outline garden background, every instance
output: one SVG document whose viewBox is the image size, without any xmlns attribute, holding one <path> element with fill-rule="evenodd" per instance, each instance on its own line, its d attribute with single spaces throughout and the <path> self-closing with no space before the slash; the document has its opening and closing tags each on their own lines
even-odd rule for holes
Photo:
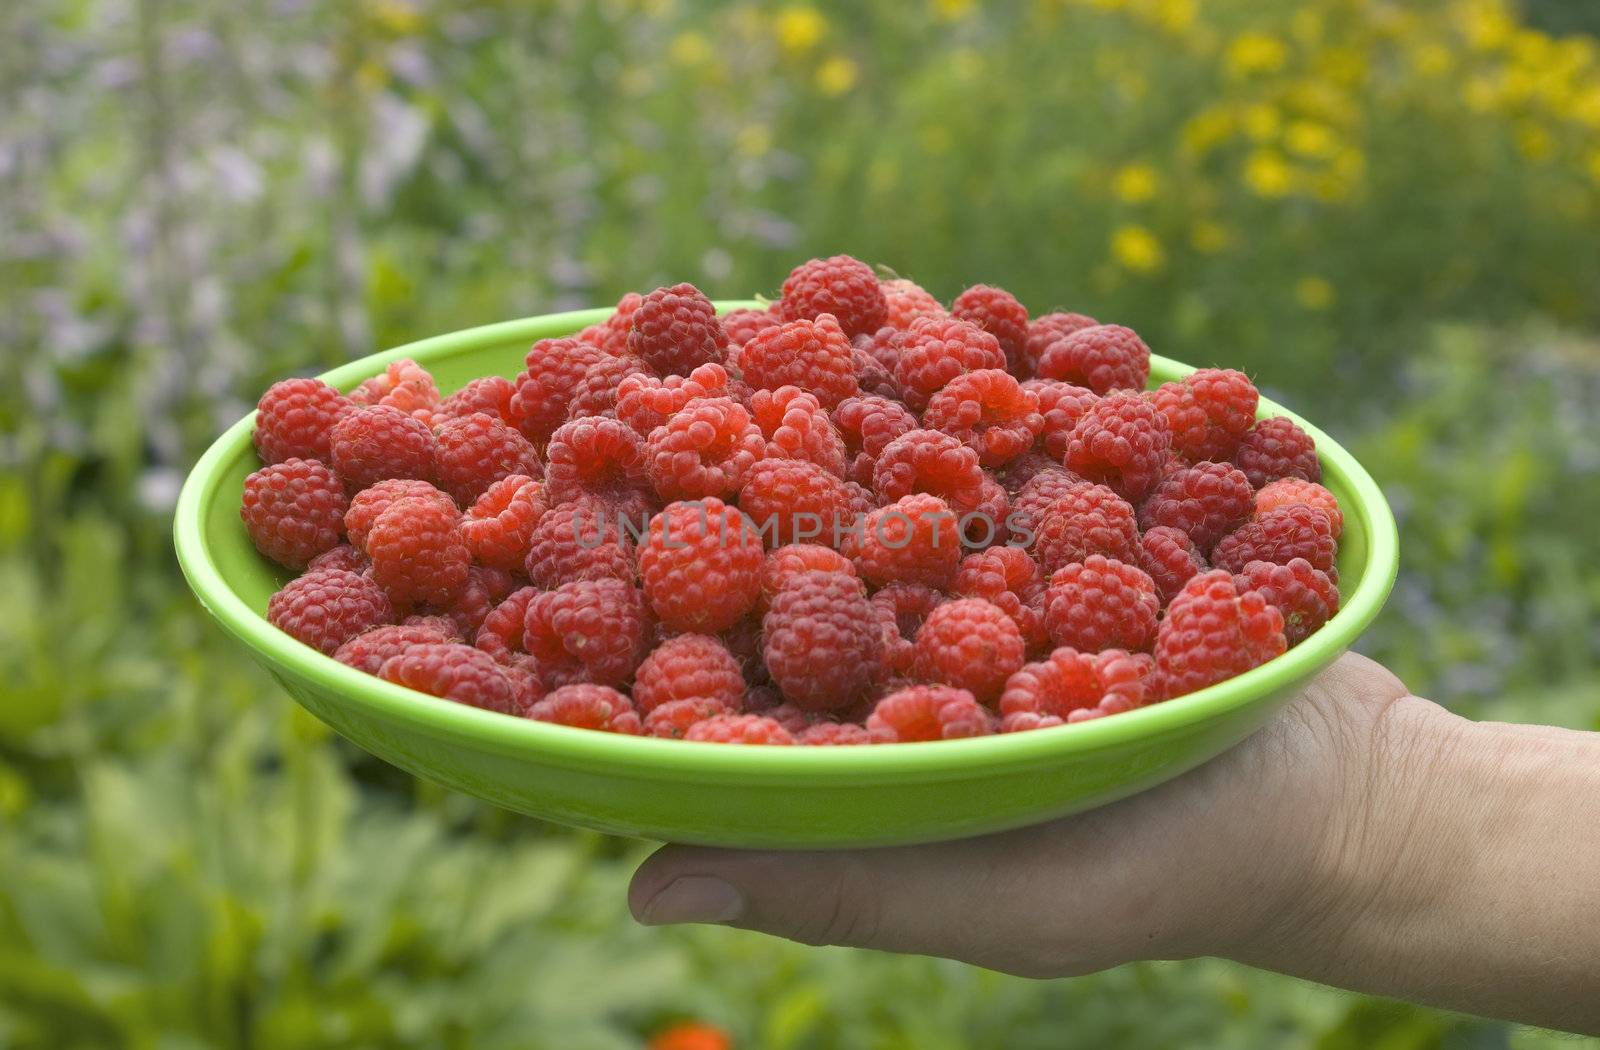
<svg viewBox="0 0 1600 1050">
<path fill-rule="evenodd" d="M 273 379 L 488 320 L 614 302 L 624 291 L 689 279 L 717 297 L 774 292 L 795 260 L 842 251 L 885 264 L 948 297 L 978 280 L 1007 286 L 1037 313 L 1059 306 L 1137 327 L 1159 354 L 1239 368 L 1352 446 L 1384 486 L 1402 522 L 1404 564 L 1392 602 L 1362 646 L 1423 693 L 1471 715 L 1600 728 L 1600 24 L 1593 0 L 1090 0 L 793 5 L 413 0 L 10 0 L 0 8 L 0 1048 L 637 1047 L 674 1018 L 704 1019 L 747 1048 L 1174 1047 L 1466 1048 L 1572 1046 L 1570 1039 L 1344 994 L 1214 961 L 1139 965 L 1080 980 L 1034 984 L 939 961 L 795 947 L 724 929 L 640 930 L 627 918 L 622 889 L 642 846 L 548 826 L 415 782 L 332 737 L 208 623 L 181 583 L 169 541 L 170 511 L 186 466 Z"/>
</svg>

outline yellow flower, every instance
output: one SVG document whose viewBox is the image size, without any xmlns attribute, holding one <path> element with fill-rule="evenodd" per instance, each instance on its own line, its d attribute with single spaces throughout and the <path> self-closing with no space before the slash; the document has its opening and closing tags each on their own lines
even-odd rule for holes
<svg viewBox="0 0 1600 1050">
<path fill-rule="evenodd" d="M 414 7 L 399 0 L 374 0 L 369 7 L 373 20 L 386 31 L 396 35 L 410 35 L 416 33 L 422 26 L 422 17 Z"/>
<path fill-rule="evenodd" d="M 1483 51 L 1495 50 L 1505 45 L 1510 39 L 1515 29 L 1515 24 L 1499 0 L 1479 0 L 1464 7 L 1464 25 L 1469 42 L 1475 49 Z"/>
<path fill-rule="evenodd" d="M 707 39 L 700 32 L 688 31 L 675 36 L 669 46 L 669 55 L 674 62 L 684 66 L 693 66 L 701 64 L 712 56 L 712 48 Z"/>
<path fill-rule="evenodd" d="M 943 21 L 956 21 L 966 18 L 971 12 L 973 5 L 972 0 L 933 0 L 934 14 Z"/>
<path fill-rule="evenodd" d="M 1326 158 L 1332 156 L 1338 146 L 1333 131 L 1325 125 L 1310 121 L 1294 121 L 1287 127 L 1284 138 L 1285 145 L 1290 152 L 1303 157 L 1316 158 Z"/>
<path fill-rule="evenodd" d="M 1150 230 L 1140 225 L 1125 225 L 1115 230 L 1111 239 L 1111 254 L 1120 265 L 1131 272 L 1148 274 L 1157 272 L 1163 268 L 1165 261 L 1164 251 L 1160 242 Z"/>
<path fill-rule="evenodd" d="M 1290 192 L 1293 180 L 1293 172 L 1280 153 L 1273 150 L 1255 150 L 1247 159 L 1244 168 L 1244 181 L 1256 195 L 1265 198 L 1276 198 L 1285 196 Z"/>
<path fill-rule="evenodd" d="M 1182 147 L 1191 154 L 1204 154 L 1225 141 L 1235 131 L 1235 116 L 1225 108 L 1211 108 L 1199 112 L 1188 120 L 1181 132 Z"/>
<path fill-rule="evenodd" d="M 1146 202 L 1155 197 L 1159 188 L 1159 175 L 1149 164 L 1132 164 L 1122 168 L 1115 173 L 1112 180 L 1112 188 L 1115 195 L 1124 202 L 1134 204 Z"/>
<path fill-rule="evenodd" d="M 1197 0 L 1156 0 L 1154 15 L 1157 25 L 1169 32 L 1177 33 L 1187 29 L 1194 23 L 1197 12 Z"/>
<path fill-rule="evenodd" d="M 1253 139 L 1259 142 L 1274 139 L 1279 132 L 1282 121 L 1281 115 L 1275 107 L 1267 104 L 1255 104 L 1246 109 L 1243 116 L 1243 123 L 1247 134 Z"/>
<path fill-rule="evenodd" d="M 1469 108 L 1480 113 L 1492 111 L 1499 102 L 1500 92 L 1496 81 L 1483 73 L 1471 77 L 1463 87 L 1463 97 Z"/>
<path fill-rule="evenodd" d="M 827 27 L 826 18 L 816 9 L 809 6 L 787 6 L 780 11 L 775 22 L 777 37 L 780 44 L 786 51 L 798 54 L 809 50 L 817 44 Z"/>
<path fill-rule="evenodd" d="M 1319 276 L 1309 275 L 1299 279 L 1295 286 L 1295 296 L 1301 306 L 1308 310 L 1321 311 L 1328 309 L 1334 304 L 1336 297 L 1336 290 L 1328 280 Z"/>
<path fill-rule="evenodd" d="M 1276 37 L 1261 32 L 1246 32 L 1235 38 L 1230 45 L 1224 58 L 1225 69 L 1232 78 L 1241 79 L 1257 74 L 1278 72 L 1286 64 L 1288 56 L 1286 45 Z"/>
<path fill-rule="evenodd" d="M 1198 251 L 1205 254 L 1214 254 L 1227 248 L 1231 241 L 1231 236 L 1225 227 L 1213 220 L 1198 220 L 1193 225 L 1190 232 L 1190 243 Z"/>
<path fill-rule="evenodd" d="M 826 60 L 816 71 L 816 80 L 819 90 L 825 95 L 831 97 L 847 93 L 854 85 L 857 78 L 857 68 L 855 63 L 847 57 L 835 56 Z"/>
<path fill-rule="evenodd" d="M 1418 73 L 1425 77 L 1436 77 L 1445 75 L 1453 68 L 1454 58 L 1450 49 L 1435 41 L 1418 42 L 1410 51 L 1411 64 Z"/>
</svg>

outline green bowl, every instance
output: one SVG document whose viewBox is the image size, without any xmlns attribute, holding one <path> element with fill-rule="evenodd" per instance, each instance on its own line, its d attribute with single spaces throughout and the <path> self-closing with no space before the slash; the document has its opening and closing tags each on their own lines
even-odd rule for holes
<svg viewBox="0 0 1600 1050">
<path fill-rule="evenodd" d="M 1225 683 L 1164 703 L 1083 724 L 978 739 L 865 747 L 805 748 L 746 747 L 613 735 L 510 717 L 426 696 L 348 668 L 271 627 L 263 616 L 270 596 L 286 577 L 254 550 L 238 517 L 243 481 L 259 465 L 250 438 L 253 416 L 240 420 L 208 449 L 186 481 L 176 510 L 175 545 L 183 571 L 202 605 L 313 714 L 365 749 L 412 773 L 532 816 L 612 833 L 690 843 L 747 847 L 818 848 L 914 843 L 956 838 L 1021 826 L 1094 807 L 1152 786 L 1209 760 L 1256 730 L 1311 677 L 1341 654 L 1378 613 L 1394 581 L 1398 559 L 1395 521 L 1376 483 L 1351 455 L 1316 428 L 1264 399 L 1260 412 L 1294 417 L 1317 441 L 1326 483 L 1339 497 L 1346 519 L 1339 560 L 1343 608 L 1327 625 L 1289 653 Z M 499 323 L 423 340 L 350 363 L 321 377 L 346 390 L 403 356 L 428 366 L 447 392 L 484 374 L 516 375 L 527 346 L 536 339 L 567 334 L 608 315 L 595 309 Z M 1159 356 L 1152 360 L 1153 382 L 1176 379 L 1192 369 Z M 720 303 L 724 310 L 757 304 Z"/>
</svg>

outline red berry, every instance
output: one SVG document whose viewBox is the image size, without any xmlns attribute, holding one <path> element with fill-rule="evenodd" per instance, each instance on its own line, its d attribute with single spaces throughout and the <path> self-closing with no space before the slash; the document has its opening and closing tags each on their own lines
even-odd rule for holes
<svg viewBox="0 0 1600 1050">
<path fill-rule="evenodd" d="M 1255 495 L 1255 511 L 1258 516 L 1291 504 L 1305 504 L 1323 511 L 1328 517 L 1333 537 L 1337 540 L 1342 533 L 1343 517 L 1337 499 L 1332 492 L 1318 483 L 1295 478 L 1281 478 L 1264 485 Z"/>
<path fill-rule="evenodd" d="M 874 395 L 863 395 L 841 401 L 831 413 L 832 421 L 843 439 L 845 454 L 849 463 L 848 477 L 862 484 L 871 485 L 873 466 L 885 447 L 896 438 L 918 428 L 917 418 L 900 402 Z"/>
<path fill-rule="evenodd" d="M 791 733 L 776 721 L 759 715 L 743 714 L 723 714 L 697 721 L 689 726 L 682 739 L 690 741 L 755 745 L 793 745 L 795 741 Z"/>
<path fill-rule="evenodd" d="M 597 346 L 572 338 L 538 340 L 525 357 L 525 370 L 516 378 L 508 418 L 529 440 L 542 447 L 567 418 L 572 399 L 588 368 L 609 355 Z"/>
<path fill-rule="evenodd" d="M 745 690 L 745 682 L 738 662 L 718 638 L 702 634 L 683 634 L 667 639 L 648 655 L 636 671 L 632 694 L 639 711 L 646 715 L 667 702 L 699 698 L 714 701 L 730 711 L 739 705 Z"/>
<path fill-rule="evenodd" d="M 729 397 L 695 398 L 652 432 L 647 442 L 647 471 L 658 495 L 664 500 L 695 499 L 711 496 L 731 496 L 738 492 L 748 472 L 765 454 L 766 440 L 744 407 Z"/>
<path fill-rule="evenodd" d="M 470 506 L 461 522 L 462 537 L 475 561 L 481 564 L 510 571 L 522 571 L 525 566 L 533 533 L 546 509 L 540 483 L 525 475 L 513 474 L 494 483 Z"/>
<path fill-rule="evenodd" d="M 1045 660 L 1025 665 L 1008 680 L 1000 700 L 1003 732 L 1016 732 L 1078 722 L 1143 706 L 1150 697 L 1148 687 L 1155 663 L 1147 653 L 1129 653 L 1115 648 L 1087 654 L 1066 646 L 1057 649 Z"/>
<path fill-rule="evenodd" d="M 1052 575 L 1044 597 L 1044 623 L 1053 645 L 1069 646 L 1081 652 L 1096 652 L 1107 649 L 1146 650 L 1154 640 L 1161 602 L 1151 577 L 1135 566 L 1093 554 L 1083 561 L 1065 566 Z"/>
<path fill-rule="evenodd" d="M 463 640 L 473 639 L 491 612 L 515 587 L 512 575 L 505 570 L 474 565 L 469 568 L 466 583 L 446 605 L 428 607 L 448 618 L 454 625 L 456 634 Z"/>
<path fill-rule="evenodd" d="M 262 554 L 288 568 L 300 569 L 317 556 L 339 544 L 347 503 L 342 483 L 334 473 L 318 461 L 290 458 L 255 471 L 245 479 L 240 514 L 253 544 Z"/>
<path fill-rule="evenodd" d="M 271 465 L 292 458 L 331 461 L 330 431 L 338 421 L 356 409 L 355 404 L 328 384 L 313 378 L 295 378 L 274 383 L 259 399 L 252 437 L 253 443 L 263 463 Z"/>
<path fill-rule="evenodd" d="M 842 476 L 844 469 L 844 446 L 826 411 L 815 396 L 794 386 L 786 386 L 775 390 L 757 390 L 752 394 L 749 407 L 752 417 L 767 439 L 766 457 L 772 459 L 796 459 L 814 463 L 833 474 Z"/>
<path fill-rule="evenodd" d="M 994 730 L 994 718 L 968 691 L 955 687 L 922 685 L 903 688 L 878 700 L 866 722 L 866 728 L 874 743 L 929 741 L 990 735 Z"/>
<path fill-rule="evenodd" d="M 687 375 L 698 366 L 724 361 L 728 338 L 711 302 L 693 284 L 681 283 L 670 287 L 659 288 L 644 297 L 631 315 L 627 346 L 631 353 L 659 375 Z"/>
<path fill-rule="evenodd" d="M 645 593 L 661 622 L 673 631 L 717 633 L 729 627 L 754 606 L 759 595 L 764 548 L 754 526 L 739 510 L 714 497 L 703 500 L 670 504 L 650 522 L 649 536 L 638 552 L 639 570 Z"/>
<path fill-rule="evenodd" d="M 838 573 L 856 579 L 855 567 L 846 557 L 829 547 L 810 543 L 792 543 L 772 550 L 763 561 L 760 609 L 763 613 L 771 600 L 790 579 L 799 573 L 815 571 Z"/>
<path fill-rule="evenodd" d="M 1161 480 L 1139 508 L 1139 519 L 1142 528 L 1166 526 L 1182 530 L 1200 550 L 1208 550 L 1225 535 L 1252 516 L 1254 508 L 1254 492 L 1243 472 L 1225 463 L 1202 462 L 1195 466 L 1177 470 Z"/>
<path fill-rule="evenodd" d="M 1101 398 L 1087 388 L 1056 380 L 1033 379 L 1023 384 L 1024 389 L 1036 394 L 1042 419 L 1040 433 L 1040 446 L 1046 454 L 1058 464 L 1064 460 L 1075 427 L 1086 411 Z"/>
<path fill-rule="evenodd" d="M 788 386 L 796 386 L 814 395 L 823 406 L 829 408 L 858 393 L 851 342 L 832 315 L 823 314 L 815 320 L 795 320 L 757 333 L 740 351 L 739 364 L 745 380 L 757 389 L 775 390 Z"/>
<path fill-rule="evenodd" d="M 1018 373 L 1020 377 L 1030 377 L 1036 374 L 1040 358 L 1048 345 L 1059 337 L 1084 329 L 1097 326 L 1098 322 L 1087 315 L 1064 312 L 1056 312 L 1043 315 L 1030 322 Z"/>
<path fill-rule="evenodd" d="M 460 642 L 464 640 L 455 620 L 448 615 L 413 613 L 402 619 L 400 626 L 411 628 L 428 630 L 439 635 L 441 641 L 452 642 Z"/>
<path fill-rule="evenodd" d="M 994 477 L 1013 498 L 1020 496 L 1025 487 L 1041 474 L 1052 473 L 1063 476 L 1068 479 L 1076 479 L 1057 460 L 1043 453 L 1037 451 L 1025 453 L 994 473 Z"/>
<path fill-rule="evenodd" d="M 572 420 L 555 430 L 548 443 L 545 476 L 545 495 L 553 507 L 586 495 L 595 496 L 618 508 L 638 506 L 641 498 L 650 503 L 644 440 L 628 426 L 613 418 L 590 417 Z"/>
<path fill-rule="evenodd" d="M 630 377 L 649 374 L 641 361 L 630 355 L 604 357 L 587 368 L 575 387 L 568 408 L 568 420 L 591 416 L 614 416 L 621 384 Z"/>
<path fill-rule="evenodd" d="M 695 398 L 726 396 L 729 391 L 728 373 L 721 365 L 707 364 L 697 368 L 688 376 L 655 377 L 646 373 L 633 373 L 622 378 L 617 385 L 615 404 L 616 416 L 642 436 L 648 438 L 652 431 Z"/>
<path fill-rule="evenodd" d="M 451 498 L 426 480 L 400 478 L 380 481 L 358 492 L 351 500 L 344 517 L 344 527 L 352 544 L 364 550 L 368 533 L 380 514 L 398 500 L 410 497 L 431 499 L 453 512 L 457 507 Z"/>
<path fill-rule="evenodd" d="M 543 469 L 532 444 L 518 431 L 496 417 L 483 413 L 477 413 L 464 417 L 446 420 L 435 431 L 437 444 L 435 455 L 439 484 L 462 506 L 469 505 L 496 482 L 510 475 L 541 476 Z"/>
<path fill-rule="evenodd" d="M 1044 602 L 1045 584 L 1037 563 L 1020 547 L 1002 545 L 968 555 L 962 559 L 951 587 L 953 594 L 960 597 L 983 599 L 1003 611 L 1016 625 L 1026 647 L 1031 651 L 1042 647 L 1047 639 L 1044 623 Z"/>
<path fill-rule="evenodd" d="M 643 729 L 646 735 L 665 738 L 682 739 L 694 724 L 715 717 L 736 713 L 734 709 L 718 701 L 702 697 L 692 697 L 684 699 L 669 700 L 653 708 L 644 716 Z"/>
<path fill-rule="evenodd" d="M 479 412 L 488 414 L 504 422 L 511 422 L 511 401 L 515 388 L 514 384 L 504 377 L 491 375 L 472 380 L 455 393 L 445 398 L 433 412 L 435 425 L 448 419 L 463 418 Z"/>
<path fill-rule="evenodd" d="M 520 715 L 516 690 L 502 668 L 486 653 L 467 645 L 457 643 L 413 644 L 383 663 L 378 673 L 385 680 L 420 692 L 487 710 Z"/>
<path fill-rule="evenodd" d="M 871 744 L 873 741 L 871 735 L 863 726 L 848 722 L 837 722 L 822 721 L 813 724 L 802 730 L 798 737 L 798 743 L 807 746 L 851 746 Z"/>
<path fill-rule="evenodd" d="M 378 516 L 366 538 L 366 552 L 371 560 L 370 575 L 398 605 L 420 602 L 441 606 L 448 605 L 466 584 L 472 557 L 461 536 L 459 512 L 427 497 L 408 497 L 394 502 Z"/>
<path fill-rule="evenodd" d="M 1249 562 L 1258 561 L 1286 564 L 1296 558 L 1304 558 L 1315 568 L 1330 573 L 1334 570 L 1337 546 L 1328 517 L 1324 511 L 1305 504 L 1290 504 L 1256 517 L 1222 538 L 1212 551 L 1211 562 L 1214 567 L 1236 573 L 1242 572 Z"/>
<path fill-rule="evenodd" d="M 364 489 L 381 480 L 403 478 L 431 480 L 435 475 L 436 439 L 427 424 L 393 407 L 378 405 L 352 412 L 342 417 L 330 431 L 331 465 L 351 491 Z"/>
<path fill-rule="evenodd" d="M 350 543 L 341 543 L 311 559 L 305 567 L 309 571 L 328 569 L 342 569 L 360 574 L 365 572 L 370 563 L 365 554 Z"/>
<path fill-rule="evenodd" d="M 641 595 L 632 584 L 612 579 L 573 581 L 533 596 L 528 603 L 524 620 L 523 645 L 536 661 L 542 681 L 552 689 L 579 682 L 619 687 L 629 680 L 647 652 L 649 618 Z"/>
<path fill-rule="evenodd" d="M 886 303 L 885 325 L 901 330 L 907 329 L 912 321 L 923 316 L 940 317 L 947 316 L 948 312 L 935 297 L 913 281 L 906 279 L 892 279 L 879 283 Z"/>
<path fill-rule="evenodd" d="M 985 467 L 1000 466 L 1031 448 L 1044 426 L 1037 394 L 1024 388 L 1006 372 L 999 370 L 980 370 L 957 376 L 932 396 L 923 416 L 923 426 L 950 433 L 978 453 L 980 462 Z"/>
<path fill-rule="evenodd" d="M 850 498 L 840 478 L 809 462 L 787 459 L 769 459 L 757 463 L 749 472 L 739 493 L 739 505 L 750 518 L 762 539 L 772 547 L 812 540 L 831 546 L 841 538 L 851 516 Z"/>
<path fill-rule="evenodd" d="M 428 371 L 410 358 L 401 358 L 389 364 L 384 373 L 366 380 L 350 393 L 351 400 L 358 405 L 367 406 L 381 405 L 394 408 L 407 415 L 430 414 L 441 402 L 440 392 Z"/>
<path fill-rule="evenodd" d="M 780 318 L 770 310 L 740 309 L 724 314 L 721 319 L 731 347 L 741 347 L 760 332 L 782 324 Z"/>
<path fill-rule="evenodd" d="M 1150 349 L 1133 330 L 1118 325 L 1098 325 L 1077 330 L 1053 339 L 1041 350 L 1035 375 L 1040 378 L 1060 380 L 1086 387 L 1102 395 L 1118 389 L 1143 390 L 1149 378 Z"/>
<path fill-rule="evenodd" d="M 1138 530 L 1133 507 L 1105 486 L 1079 481 L 1062 486 L 1060 493 L 1039 515 L 1034 546 L 1043 572 L 1047 577 L 1068 564 L 1083 561 L 1092 554 L 1100 554 L 1124 562 L 1135 562 L 1138 543 Z"/>
<path fill-rule="evenodd" d="M 1327 573 L 1312 567 L 1305 559 L 1296 558 L 1283 565 L 1262 561 L 1253 561 L 1246 564 L 1241 572 L 1234 574 L 1234 583 L 1241 593 L 1248 590 L 1259 592 L 1272 605 L 1278 608 L 1283 618 L 1286 643 L 1292 648 L 1322 626 L 1339 610 L 1340 596 L 1336 586 Z"/>
<path fill-rule="evenodd" d="M 1065 466 L 1085 479 L 1107 485 L 1126 499 L 1137 503 L 1150 493 L 1163 475 L 1170 451 L 1170 439 L 1164 418 L 1138 394 L 1117 393 L 1105 397 L 1087 408 L 1073 430 L 1064 459 Z"/>
<path fill-rule="evenodd" d="M 1285 417 L 1271 417 L 1256 423 L 1242 440 L 1232 460 L 1246 474 L 1252 485 L 1259 489 L 1277 479 L 1294 478 L 1310 481 L 1320 481 L 1321 469 L 1313 439 L 1291 420 Z"/>
<path fill-rule="evenodd" d="M 1146 530 L 1140 536 L 1136 564 L 1148 574 L 1155 585 L 1163 607 L 1167 605 L 1189 579 L 1205 569 L 1205 561 L 1200 551 L 1180 529 L 1158 526 Z"/>
<path fill-rule="evenodd" d="M 950 581 L 963 554 L 958 517 L 944 500 L 930 494 L 920 493 L 906 496 L 869 514 L 864 520 L 854 523 L 842 549 L 855 563 L 860 576 L 872 584 L 880 586 L 896 582 L 917 583 L 940 589 Z"/>
<path fill-rule="evenodd" d="M 872 354 L 858 344 L 852 347 L 852 363 L 860 394 L 894 399 L 899 401 L 901 394 L 898 383 L 895 379 L 892 368 L 887 367 Z"/>
<path fill-rule="evenodd" d="M 382 589 L 369 578 L 344 570 L 330 569 L 306 573 L 290 581 L 269 600 L 267 618 L 272 625 L 325 654 L 332 654 L 347 641 L 370 628 L 394 622 L 394 610 Z"/>
<path fill-rule="evenodd" d="M 473 644 L 503 664 L 513 663 L 517 655 L 523 652 L 523 638 L 527 606 L 536 595 L 544 592 L 536 587 L 524 587 L 510 593 L 491 611 L 477 630 Z"/>
<path fill-rule="evenodd" d="M 891 583 L 872 595 L 871 600 L 880 625 L 885 666 L 894 674 L 907 676 L 911 673 L 914 651 L 913 640 L 932 611 L 947 600 L 946 594 L 921 584 Z"/>
<path fill-rule="evenodd" d="M 955 299 L 950 311 L 954 317 L 974 324 L 995 337 L 1006 356 L 1008 368 L 1020 372 L 1023 367 L 1025 346 L 1029 332 L 1028 310 L 1010 293 L 993 286 L 979 284 L 968 288 Z"/>
<path fill-rule="evenodd" d="M 835 572 L 806 572 L 793 575 L 772 599 L 763 621 L 763 656 L 772 679 L 789 701 L 808 711 L 835 710 L 849 706 L 869 694 L 882 674 L 880 634 L 876 618 L 858 580 Z"/>
<path fill-rule="evenodd" d="M 1166 419 L 1174 448 L 1192 462 L 1227 461 L 1235 454 L 1241 440 L 1254 424 L 1259 395 L 1253 383 L 1242 373 L 1234 370 L 1202 369 L 1192 373 L 1180 381 L 1163 384 L 1150 394 L 1151 401 Z"/>
<path fill-rule="evenodd" d="M 813 259 L 795 268 L 784 282 L 777 312 L 783 321 L 814 320 L 825 314 L 835 317 L 847 338 L 862 333 L 875 331 L 885 323 L 887 303 L 878 278 L 866 264 L 849 256 L 840 255 L 824 259 Z"/>
<path fill-rule="evenodd" d="M 915 638 L 913 658 L 914 673 L 923 681 L 965 689 L 981 702 L 991 704 L 997 700 L 1007 678 L 1023 664 L 1025 657 L 1024 640 L 1016 624 L 1003 610 L 981 599 L 964 598 L 943 603 L 931 611 Z"/>
<path fill-rule="evenodd" d="M 895 378 L 908 405 L 917 410 L 925 408 L 931 397 L 958 374 L 985 369 L 1005 369 L 1006 357 L 995 337 L 973 324 L 954 318 L 923 317 L 913 321 L 896 343 Z"/>
<path fill-rule="evenodd" d="M 915 493 L 938 495 L 961 513 L 976 509 L 982 502 L 984 476 L 977 452 L 963 444 L 960 439 L 938 430 L 918 429 L 906 433 L 890 442 L 879 455 L 874 470 L 874 488 L 880 502 L 887 503 Z"/>
<path fill-rule="evenodd" d="M 552 589 L 564 583 L 579 580 L 612 578 L 632 582 L 637 575 L 636 556 L 633 540 L 634 530 L 643 531 L 644 523 L 622 517 L 611 508 L 590 499 L 582 499 L 551 509 L 542 516 L 530 535 L 525 569 L 530 581 L 537 586 Z"/>
<path fill-rule="evenodd" d="M 333 654 L 334 659 L 370 675 L 376 675 L 388 659 L 403 652 L 412 645 L 449 643 L 454 640 L 451 634 L 431 625 L 384 625 L 367 630 L 343 643 Z"/>
<path fill-rule="evenodd" d="M 1257 591 L 1240 592 L 1228 571 L 1210 570 L 1192 578 L 1170 604 L 1159 628 L 1155 649 L 1156 671 L 1153 690 L 1159 699 L 1181 696 L 1236 676 L 1286 651 L 1282 614 Z"/>
<path fill-rule="evenodd" d="M 573 727 L 625 735 L 641 735 L 643 731 L 640 716 L 626 696 L 614 689 L 603 685 L 576 683 L 557 688 L 527 709 L 527 717 L 534 720 Z"/>
</svg>

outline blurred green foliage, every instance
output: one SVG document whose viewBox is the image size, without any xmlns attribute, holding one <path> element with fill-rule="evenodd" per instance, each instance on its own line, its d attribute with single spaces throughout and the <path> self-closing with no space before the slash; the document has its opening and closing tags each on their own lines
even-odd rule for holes
<svg viewBox="0 0 1600 1050">
<path fill-rule="evenodd" d="M 183 589 L 169 548 L 169 513 L 184 467 L 269 381 L 419 336 L 509 316 L 612 301 L 624 290 L 689 278 L 716 295 L 772 292 L 797 258 L 845 250 L 905 271 L 945 297 L 980 279 L 1013 288 L 1037 313 L 1058 305 L 1138 326 L 1162 354 L 1238 366 L 1351 444 L 1387 489 L 1402 523 L 1403 574 L 1387 613 L 1362 644 L 1418 689 L 1473 715 L 1600 728 L 1600 429 L 1600 253 L 1600 67 L 1593 38 L 1545 36 L 1496 0 L 1218 0 L 789 5 L 329 2 L 223 5 L 197 0 L 60 0 L 0 7 L 0 653 L 0 1047 L 633 1047 L 671 1018 L 706 1018 L 749 1047 L 1528 1047 L 1571 1044 L 1546 1034 L 1347 995 L 1213 961 L 1135 966 L 1077 981 L 1030 983 L 938 961 L 803 949 L 725 930 L 640 931 L 626 918 L 622 888 L 643 847 L 547 827 L 417 783 L 333 738 L 211 627 Z M 1559 3 L 1531 12 L 1554 32 L 1584 29 Z"/>
</svg>

